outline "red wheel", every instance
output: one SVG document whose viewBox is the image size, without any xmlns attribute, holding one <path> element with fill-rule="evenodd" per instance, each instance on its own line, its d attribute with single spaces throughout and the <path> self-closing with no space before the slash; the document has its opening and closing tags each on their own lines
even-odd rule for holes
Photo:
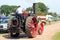
<svg viewBox="0 0 60 40">
<path fill-rule="evenodd" d="M 36 17 L 31 16 L 27 18 L 26 23 L 26 32 L 30 38 L 31 36 L 32 38 L 37 36 L 38 32 L 38 22 L 36 18 Z"/>
<path fill-rule="evenodd" d="M 35 37 L 37 35 L 38 31 L 38 24 L 36 18 L 32 18 L 30 25 L 30 29 L 32 37 Z"/>
<path fill-rule="evenodd" d="M 39 34 L 42 34 L 44 30 L 44 24 L 42 23 L 39 25 L 41 26 L 38 31 Z"/>
</svg>

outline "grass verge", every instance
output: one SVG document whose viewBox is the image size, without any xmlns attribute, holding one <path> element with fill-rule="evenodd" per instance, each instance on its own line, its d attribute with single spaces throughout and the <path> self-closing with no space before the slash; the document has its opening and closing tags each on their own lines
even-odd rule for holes
<svg viewBox="0 0 60 40">
<path fill-rule="evenodd" d="M 56 33 L 53 37 L 53 40 L 60 40 L 60 32 Z"/>
</svg>

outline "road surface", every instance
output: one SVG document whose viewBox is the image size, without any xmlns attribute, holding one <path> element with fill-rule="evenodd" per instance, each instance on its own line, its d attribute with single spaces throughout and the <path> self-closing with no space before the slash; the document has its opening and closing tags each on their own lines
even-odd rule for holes
<svg viewBox="0 0 60 40">
<path fill-rule="evenodd" d="M 37 37 L 33 38 L 28 38 L 26 34 L 22 33 L 21 33 L 19 37 L 15 38 L 11 38 L 8 34 L 0 34 L 0 40 L 52 40 L 52 38 L 55 33 L 60 31 L 60 22 L 56 22 L 56 23 L 49 25 L 45 26 L 44 31 L 45 32 L 41 35 L 37 35 Z"/>
</svg>

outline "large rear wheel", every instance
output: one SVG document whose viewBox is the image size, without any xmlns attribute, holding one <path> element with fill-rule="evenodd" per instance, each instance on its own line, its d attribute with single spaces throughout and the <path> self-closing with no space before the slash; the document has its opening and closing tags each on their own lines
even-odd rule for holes
<svg viewBox="0 0 60 40">
<path fill-rule="evenodd" d="M 29 16 L 28 18 L 27 16 L 25 28 L 26 30 L 26 34 L 29 36 L 27 37 L 31 37 L 32 38 L 37 36 L 38 32 L 38 22 L 36 18 L 36 17 L 33 16 Z"/>
</svg>

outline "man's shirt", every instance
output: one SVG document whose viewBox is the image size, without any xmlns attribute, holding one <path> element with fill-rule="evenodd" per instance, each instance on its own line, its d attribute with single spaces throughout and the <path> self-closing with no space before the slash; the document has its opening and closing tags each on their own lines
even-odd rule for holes
<svg viewBox="0 0 60 40">
<path fill-rule="evenodd" d="M 21 14 L 22 14 L 22 8 L 20 6 L 18 9 L 17 7 L 16 13 Z"/>
</svg>

